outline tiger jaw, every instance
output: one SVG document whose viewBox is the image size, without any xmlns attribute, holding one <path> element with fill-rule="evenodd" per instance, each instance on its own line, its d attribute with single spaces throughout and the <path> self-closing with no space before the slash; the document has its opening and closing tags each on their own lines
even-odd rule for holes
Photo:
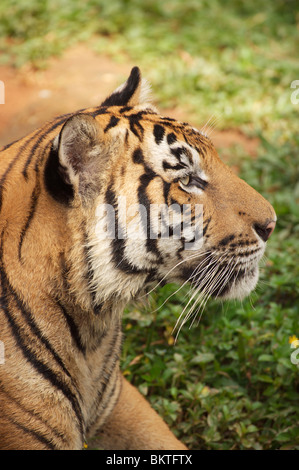
<svg viewBox="0 0 299 470">
<path fill-rule="evenodd" d="M 245 272 L 242 270 L 239 271 L 237 270 L 232 273 L 227 273 L 227 278 L 225 277 L 222 282 L 215 286 L 211 292 L 211 296 L 215 298 L 219 298 L 224 300 L 229 299 L 236 299 L 241 300 L 247 296 L 253 291 L 257 284 L 259 276 L 259 268 L 257 264 L 256 266 L 251 269 L 249 267 Z"/>
<path fill-rule="evenodd" d="M 183 280 L 189 282 L 198 295 L 222 299 L 237 299 L 241 300 L 251 293 L 257 285 L 259 274 L 259 263 L 265 251 L 265 244 L 262 242 L 252 255 L 250 250 L 231 256 L 227 253 L 217 253 L 207 250 L 205 254 L 201 256 L 197 264 L 183 269 Z"/>
<path fill-rule="evenodd" d="M 260 267 L 256 266 L 240 279 L 238 279 L 228 286 L 228 289 L 221 291 L 218 297 L 224 300 L 227 299 L 237 299 L 241 300 L 250 294 L 255 288 L 257 284 L 259 277 L 259 268 Z"/>
</svg>

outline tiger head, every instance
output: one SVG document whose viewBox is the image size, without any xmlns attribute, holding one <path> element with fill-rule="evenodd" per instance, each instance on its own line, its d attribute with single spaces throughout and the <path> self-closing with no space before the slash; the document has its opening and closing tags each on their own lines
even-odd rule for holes
<svg viewBox="0 0 299 470">
<path fill-rule="evenodd" d="M 187 124 L 159 115 L 148 99 L 148 85 L 141 77 L 139 69 L 134 67 L 127 81 L 106 99 L 100 107 L 84 110 L 68 118 L 54 141 L 45 169 L 45 185 L 52 198 L 66 207 L 68 224 L 70 228 L 71 239 L 69 251 L 70 272 L 82 300 L 90 297 L 94 306 L 120 298 L 130 300 L 148 283 L 191 282 L 197 296 L 227 298 L 243 298 L 255 288 L 259 273 L 259 262 L 264 254 L 266 243 L 275 226 L 276 216 L 272 206 L 256 191 L 232 172 L 220 159 L 211 141 L 206 135 Z"/>
</svg>

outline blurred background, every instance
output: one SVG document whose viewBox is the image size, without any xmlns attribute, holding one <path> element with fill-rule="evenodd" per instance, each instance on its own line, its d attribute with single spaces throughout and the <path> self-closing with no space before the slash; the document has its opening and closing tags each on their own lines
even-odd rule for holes
<svg viewBox="0 0 299 470">
<path fill-rule="evenodd" d="M 299 351 L 291 356 L 299 345 L 299 279 L 298 256 L 299 214 L 299 143 L 298 128 L 299 104 L 299 5 L 297 0 L 222 1 L 218 0 L 148 0 L 141 2 L 137 0 L 0 0 L 0 80 L 5 84 L 5 104 L 0 104 L 0 147 L 22 136 L 56 115 L 99 104 L 112 90 L 126 79 L 132 66 L 138 65 L 151 84 L 154 102 L 162 113 L 190 123 L 200 128 L 206 124 L 221 157 L 243 178 L 271 202 L 278 216 L 277 228 L 270 240 L 261 270 L 261 280 L 255 292 L 244 302 L 209 302 L 191 328 L 186 323 L 175 342 L 173 330 L 176 320 L 188 301 L 189 289 L 171 285 L 155 289 L 144 304 L 129 306 L 124 315 L 125 340 L 121 366 L 127 378 L 138 387 L 178 436 L 192 449 L 299 449 Z"/>
</svg>

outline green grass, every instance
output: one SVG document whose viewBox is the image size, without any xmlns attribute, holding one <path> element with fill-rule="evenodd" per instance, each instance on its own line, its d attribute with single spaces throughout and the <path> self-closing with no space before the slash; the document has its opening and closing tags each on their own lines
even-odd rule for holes
<svg viewBox="0 0 299 470">
<path fill-rule="evenodd" d="M 258 290 L 243 302 L 209 302 L 198 325 L 189 329 L 186 324 L 174 346 L 171 331 L 186 301 L 187 287 L 176 293 L 177 286 L 170 285 L 152 292 L 148 306 L 127 308 L 124 318 L 124 329 L 126 333 L 122 361 L 123 372 L 146 396 L 175 432 L 191 449 L 299 449 L 299 380 L 298 367 L 291 363 L 289 338 L 299 334 L 299 278 L 298 259 L 299 211 L 298 104 L 292 104 L 290 83 L 299 78 L 298 2 L 279 0 L 242 1 L 198 0 L 140 1 L 71 0 L 2 0 L 0 6 L 0 61 L 18 66 L 29 62 L 38 67 L 45 67 L 50 56 L 62 54 L 63 50 L 79 41 L 86 41 L 90 48 L 110 55 L 116 60 L 138 64 L 152 84 L 157 103 L 163 107 L 179 106 L 190 116 L 189 121 L 204 123 L 212 114 L 218 117 L 218 128 L 239 127 L 248 134 L 260 137 L 261 143 L 257 158 L 252 160 L 237 148 L 231 149 L 230 161 L 238 165 L 242 177 L 259 191 L 273 204 L 278 216 L 277 228 L 269 241 Z"/>
<path fill-rule="evenodd" d="M 259 128 L 266 132 L 281 128 L 287 134 L 296 129 L 296 111 L 290 101 L 290 83 L 299 76 L 299 64 L 297 58 L 299 47 L 299 37 L 296 25 L 298 18 L 298 2 L 294 0 L 275 0 L 260 0 L 256 6 L 255 2 L 238 1 L 222 2 L 218 0 L 172 0 L 165 2 L 157 0 L 116 0 L 109 2 L 102 0 L 2 0 L 0 6 L 0 61 L 20 65 L 29 61 L 38 66 L 45 66 L 48 57 L 61 52 L 78 41 L 89 41 L 90 47 L 127 62 L 129 58 L 141 67 L 154 86 L 159 105 L 169 106 L 182 105 L 189 112 L 190 118 L 205 121 L 213 114 L 219 118 L 219 127 L 241 125 L 249 132 Z"/>
</svg>

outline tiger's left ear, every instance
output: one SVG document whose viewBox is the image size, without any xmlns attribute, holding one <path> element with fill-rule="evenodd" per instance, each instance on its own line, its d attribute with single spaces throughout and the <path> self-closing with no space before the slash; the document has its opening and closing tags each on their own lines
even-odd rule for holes
<svg viewBox="0 0 299 470">
<path fill-rule="evenodd" d="M 131 71 L 130 75 L 126 82 L 115 90 L 101 105 L 101 107 L 116 106 L 135 106 L 150 102 L 149 96 L 150 94 L 150 86 L 146 80 L 142 78 L 140 70 L 138 67 L 134 67 Z"/>
<path fill-rule="evenodd" d="M 109 149 L 106 148 L 103 136 L 103 131 L 92 116 L 82 113 L 73 116 L 66 121 L 59 135 L 54 141 L 45 169 L 45 179 L 46 187 L 51 195 L 59 202 L 69 205 L 77 193 L 84 204 L 90 202 L 98 192 L 102 182 L 102 177 L 109 158 Z"/>
</svg>

